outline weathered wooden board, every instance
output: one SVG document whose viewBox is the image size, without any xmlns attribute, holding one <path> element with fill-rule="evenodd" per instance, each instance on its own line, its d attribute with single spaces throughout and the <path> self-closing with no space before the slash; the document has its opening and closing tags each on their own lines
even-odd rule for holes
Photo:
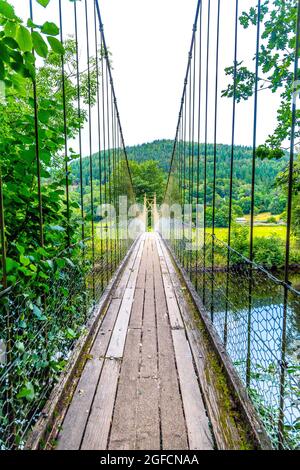
<svg viewBox="0 0 300 470">
<path fill-rule="evenodd" d="M 114 292 L 113 297 L 122 299 L 124 294 L 125 288 L 127 287 L 129 280 L 131 274 L 133 270 L 136 263 L 138 254 L 140 249 L 144 242 L 143 238 L 140 238 L 137 242 L 134 248 L 130 258 L 126 266 L 123 274 L 119 282 L 117 287 Z"/>
<path fill-rule="evenodd" d="M 144 288 L 136 288 L 134 295 L 134 298 L 132 308 L 131 316 L 130 321 L 130 325 L 129 323 L 130 328 L 136 328 L 140 329 L 142 326 L 143 313 L 144 301 L 144 295 L 145 291 Z"/>
<path fill-rule="evenodd" d="M 145 286 L 146 267 L 147 259 L 148 247 L 149 241 L 147 235 L 144 239 L 144 243 L 142 256 L 141 259 L 140 268 L 137 281 L 136 283 L 136 287 L 137 289 L 146 287 Z"/>
<path fill-rule="evenodd" d="M 134 297 L 130 321 L 130 328 L 142 328 L 143 314 L 144 300 L 145 288 L 146 266 L 146 258 L 145 254 L 146 250 L 146 244 L 147 242 L 143 240 L 143 249 L 142 253 L 140 257 L 140 261 L 138 275 L 136 282 Z"/>
<path fill-rule="evenodd" d="M 74 395 L 67 413 L 60 433 L 57 442 L 56 450 L 79 450 L 82 438 L 87 421 L 89 412 L 102 368 L 104 359 L 96 358 L 88 361 L 85 367 Z"/>
<path fill-rule="evenodd" d="M 160 434 L 159 405 L 158 407 L 159 399 L 159 382 L 157 379 L 149 378 L 139 378 L 138 383 L 137 413 L 136 432 L 136 450 L 160 450 Z"/>
<path fill-rule="evenodd" d="M 108 443 L 108 439 L 111 423 L 120 369 L 120 361 L 113 359 L 105 359 L 105 361 L 99 383 L 96 392 L 84 436 L 81 447 L 82 450 L 106 450 Z"/>
<path fill-rule="evenodd" d="M 129 329 L 126 342 L 124 357 L 122 364 L 117 394 L 114 411 L 109 444 L 109 449 L 114 450 L 135 450 L 136 437 L 137 384 L 139 373 L 140 343 L 141 345 L 141 330 L 137 329 Z"/>
<path fill-rule="evenodd" d="M 157 251 L 154 258 L 155 305 L 156 307 L 158 350 L 158 360 L 160 383 L 160 396 L 159 401 L 160 405 L 162 442 L 163 449 L 183 450 L 188 448 L 188 444 L 186 427 L 182 401 L 180 393 L 177 371 L 176 367 L 173 343 L 167 311 L 167 307 L 160 267 L 160 260 Z"/>
<path fill-rule="evenodd" d="M 197 378 L 193 364 L 192 356 L 188 342 L 184 330 L 173 330 L 172 332 L 177 366 L 185 415 L 189 442 L 189 446 L 191 450 L 213 450 L 213 439 L 209 427 L 209 423 L 204 406 Z"/>
<path fill-rule="evenodd" d="M 136 258 L 132 267 L 130 270 L 130 276 L 128 281 L 127 288 L 135 289 L 141 261 L 144 245 L 144 239 L 141 239 L 140 245 L 139 245 Z"/>
<path fill-rule="evenodd" d="M 171 327 L 175 329 L 180 329 L 184 328 L 184 326 L 180 310 L 177 301 L 168 269 L 166 263 L 164 256 L 160 256 L 160 261 L 163 281 L 167 304 Z M 157 246 L 159 246 L 159 241 L 157 237 L 156 240 Z M 159 252 L 162 252 L 161 248 Z"/>
<path fill-rule="evenodd" d="M 119 312 L 119 314 L 114 328 L 109 346 L 107 352 L 107 357 L 112 358 L 122 358 L 123 356 L 124 349 L 128 326 L 132 307 L 134 295 L 133 289 L 126 288 Z"/>
<path fill-rule="evenodd" d="M 154 326 L 151 328 L 147 327 L 143 329 L 142 344 L 141 360 L 140 377 L 147 378 L 151 377 L 156 379 L 158 375 L 158 365 L 157 348 L 157 344 L 156 327 Z"/>
<path fill-rule="evenodd" d="M 139 245 L 137 255 L 130 273 L 128 283 L 124 293 L 119 313 L 112 336 L 111 341 L 107 353 L 107 357 L 121 358 L 123 355 L 128 327 L 133 303 L 136 283 L 140 265 L 143 251 L 144 241 L 142 240 Z"/>
<path fill-rule="evenodd" d="M 103 362 L 103 356 L 105 355 L 121 302 L 121 299 L 113 299 L 109 307 L 89 355 L 85 366 L 67 412 L 58 439 L 57 450 L 75 450 L 79 449 L 82 438 L 88 417 L 88 411 L 91 406 L 99 378 L 101 373 Z"/>
</svg>

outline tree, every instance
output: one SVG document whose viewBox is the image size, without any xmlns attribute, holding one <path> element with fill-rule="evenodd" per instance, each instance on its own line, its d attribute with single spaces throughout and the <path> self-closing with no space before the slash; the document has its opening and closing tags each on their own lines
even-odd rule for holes
<svg viewBox="0 0 300 470">
<path fill-rule="evenodd" d="M 142 163 L 138 163 L 134 161 L 130 161 L 129 165 L 132 176 L 133 184 L 135 191 L 136 198 L 138 202 L 143 203 L 144 195 L 151 198 L 156 194 L 158 204 L 161 204 L 163 199 L 166 181 L 165 174 L 156 161 L 150 160 Z"/>
<path fill-rule="evenodd" d="M 259 54 L 258 58 L 260 69 L 260 74 L 258 78 L 258 87 L 260 92 L 267 89 L 274 93 L 280 92 L 281 101 L 277 113 L 277 126 L 273 133 L 268 136 L 266 143 L 257 149 L 257 156 L 261 158 L 278 159 L 284 155 L 283 143 L 285 139 L 290 137 L 291 129 L 291 104 L 295 90 L 294 85 L 294 76 L 293 67 L 295 56 L 297 11 L 297 2 L 293 0 L 280 1 L 276 0 L 265 0 L 261 7 L 261 17 L 262 29 Z M 243 65 L 243 61 L 237 64 L 236 95 L 237 101 L 248 100 L 254 93 L 255 74 Z M 258 17 L 257 8 L 252 7 L 248 12 L 244 11 L 239 19 L 241 24 L 245 29 L 257 25 Z M 222 96 L 233 97 L 234 89 L 233 82 L 222 92 Z M 300 137 L 300 111 L 298 109 L 295 138 Z M 234 66 L 226 68 L 226 74 L 233 78 Z"/>
</svg>

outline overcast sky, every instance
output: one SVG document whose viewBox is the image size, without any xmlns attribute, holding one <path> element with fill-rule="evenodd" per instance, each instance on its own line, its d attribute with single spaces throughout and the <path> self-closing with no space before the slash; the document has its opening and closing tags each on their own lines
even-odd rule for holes
<svg viewBox="0 0 300 470">
<path fill-rule="evenodd" d="M 197 0 L 99 0 L 107 43 L 112 54 L 114 81 L 126 144 L 131 145 L 163 138 L 174 138 L 188 55 Z M 220 91 L 224 88 L 225 79 L 224 68 L 233 64 L 234 26 L 235 0 L 221 0 L 220 55 L 220 71 L 219 75 Z M 276 120 L 276 107 L 278 103 L 278 97 L 262 92 L 259 98 L 258 143 L 263 142 L 266 136 L 273 130 Z M 253 99 L 246 103 L 237 106 L 236 143 L 252 145 Z M 213 141 L 214 95 L 215 82 L 214 77 L 214 47 L 215 41 L 217 0 L 211 0 L 212 9 L 210 77 L 209 98 L 209 141 Z M 220 98 L 217 141 L 221 143 L 231 143 L 231 120 L 232 100 Z M 254 70 L 255 28 L 250 31 L 244 31 L 240 26 L 238 60 L 243 59 L 250 68 Z M 47 18 L 58 22 L 58 0 L 52 0 L 46 10 L 39 6 L 35 6 L 35 20 L 42 22 Z M 64 8 L 64 29 L 71 34 L 75 29 L 69 0 L 62 0 Z M 29 1 L 11 0 L 20 15 L 27 16 Z M 84 2 L 78 2 L 80 24 L 79 29 L 84 35 Z M 256 5 L 256 0 L 240 0 L 240 11 Z M 208 0 L 203 0 L 204 24 Z M 203 25 L 203 37 L 207 33 Z M 88 0 L 92 7 L 94 0 Z"/>
<path fill-rule="evenodd" d="M 106 37 L 113 55 L 114 77 L 126 142 L 132 144 L 145 142 L 160 138 L 174 138 L 188 55 L 197 3 L 197 0 L 100 0 Z M 233 64 L 235 0 L 221 0 L 220 45 L 220 92 L 225 82 L 224 68 Z M 273 95 L 262 92 L 259 101 L 258 142 L 263 142 L 268 133 L 273 131 L 276 120 L 276 107 L 279 99 Z M 237 107 L 236 139 L 237 143 L 252 145 L 253 100 L 250 101 Z M 219 100 L 219 111 L 218 142 L 231 143 L 231 119 L 232 101 L 224 98 Z M 255 27 L 249 32 L 239 28 L 239 60 L 243 59 L 250 68 L 254 69 L 255 35 Z M 210 112 L 211 122 L 213 118 L 214 80 L 214 70 L 213 45 L 215 38 L 217 7 L 217 0 L 211 0 L 211 49 Z M 240 0 L 240 12 L 258 4 L 256 0 Z M 212 121 L 208 139 L 213 140 Z M 203 0 L 203 12 L 207 7 L 208 0 Z M 203 26 L 203 37 L 206 32 Z"/>
</svg>

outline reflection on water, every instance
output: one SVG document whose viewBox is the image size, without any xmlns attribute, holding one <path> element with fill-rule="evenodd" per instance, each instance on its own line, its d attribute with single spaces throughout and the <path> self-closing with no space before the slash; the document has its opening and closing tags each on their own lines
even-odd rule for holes
<svg viewBox="0 0 300 470">
<path fill-rule="evenodd" d="M 299 435 L 300 403 L 299 391 L 300 337 L 300 296 L 289 292 L 287 308 L 284 308 L 284 289 L 281 284 L 276 283 L 263 272 L 246 270 L 244 266 L 243 270 L 231 270 L 230 273 L 208 271 L 200 274 L 193 280 L 202 299 L 220 337 L 223 341 L 230 356 L 242 380 L 247 387 L 252 398 L 260 411 L 269 434 L 275 443 L 280 432 L 280 408 L 284 417 L 284 438 L 287 446 L 297 447 L 299 443 Z M 292 274 L 293 287 L 300 286 L 300 274 Z M 285 311 L 286 313 L 286 341 L 283 334 Z M 284 394 L 281 393 L 281 386 L 284 379 Z M 283 408 L 280 404 L 282 399 Z"/>
</svg>

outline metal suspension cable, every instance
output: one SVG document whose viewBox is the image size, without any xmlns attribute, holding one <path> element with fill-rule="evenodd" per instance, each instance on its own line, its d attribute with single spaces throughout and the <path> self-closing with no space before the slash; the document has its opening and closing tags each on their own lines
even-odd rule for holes
<svg viewBox="0 0 300 470">
<path fill-rule="evenodd" d="M 87 0 L 85 0 L 85 25 L 86 43 L 87 65 L 87 75 L 88 97 L 88 131 L 89 153 L 90 175 L 89 173 L 90 181 L 90 193 L 91 201 L 90 205 L 91 211 L 91 234 L 92 256 L 92 274 L 93 294 L 93 298 L 95 301 L 95 239 L 94 208 L 94 198 L 93 175 L 92 140 L 92 116 L 91 93 L 91 81 L 90 58 L 90 41 L 89 22 L 88 7 Z"/>
<path fill-rule="evenodd" d="M 220 21 L 221 5 L 220 0 L 218 0 L 217 25 L 216 53 L 215 74 L 215 98 L 214 121 L 214 134 L 213 169 L 213 177 L 212 200 L 212 280 L 214 276 L 215 262 L 215 227 L 216 205 L 216 189 L 217 167 L 217 135 L 218 113 L 218 94 L 219 64 L 219 54 L 220 32 Z M 214 319 L 214 283 L 212 283 L 211 294 L 211 316 L 212 322 Z"/>
<path fill-rule="evenodd" d="M 227 242 L 229 248 L 231 243 L 232 217 L 233 195 L 233 182 L 234 160 L 235 133 L 236 121 L 236 105 L 237 83 L 237 63 L 238 41 L 238 26 L 239 4 L 239 0 L 236 0 L 235 7 L 235 22 L 234 45 L 234 61 L 233 84 L 233 92 L 232 115 L 231 138 L 230 166 L 229 189 L 229 204 L 228 227 L 228 235 Z M 227 344 L 227 330 L 228 326 L 227 322 L 228 318 L 228 307 L 229 285 L 229 273 L 231 257 L 231 250 L 229 249 L 227 251 L 227 264 L 226 287 L 226 303 L 225 310 L 224 329 L 224 333 L 223 337 L 225 347 Z"/>
<path fill-rule="evenodd" d="M 77 6 L 77 2 L 74 2 L 74 21 L 75 37 L 75 41 L 76 53 L 75 51 L 76 59 L 76 79 L 77 101 L 77 115 L 79 123 L 81 123 L 82 116 L 81 109 L 81 101 L 80 96 L 81 92 L 80 81 L 79 58 L 78 32 Z M 83 178 L 83 163 L 82 140 L 82 133 L 81 126 L 79 126 L 78 134 L 79 148 L 79 156 L 80 178 L 80 197 L 81 215 L 82 237 L 82 243 L 85 239 L 85 235 L 84 212 L 84 201 Z"/>
<path fill-rule="evenodd" d="M 123 150 L 125 157 L 126 163 L 130 178 L 131 184 L 133 186 L 132 178 L 129 165 L 128 160 L 127 152 L 124 139 L 123 131 L 120 119 L 119 111 L 117 101 L 112 73 L 110 64 L 108 56 L 108 51 L 105 38 L 101 14 L 98 0 L 95 0 L 96 9 L 98 17 L 99 23 L 100 32 L 103 44 L 104 51 L 105 53 L 105 57 L 107 64 L 110 81 L 115 105 L 118 124 L 120 130 L 121 140 Z"/>
<path fill-rule="evenodd" d="M 206 244 L 207 236 L 206 232 L 207 226 L 207 149 L 208 141 L 207 143 L 208 133 L 208 102 L 209 92 L 208 94 L 209 86 L 209 69 L 210 47 L 210 20 L 211 6 L 211 2 L 212 1 L 208 0 L 207 25 L 207 43 L 206 66 L 206 86 L 205 109 L 205 131 L 204 154 L 204 210 L 204 244 L 203 267 L 204 274 L 203 279 L 203 300 L 205 303 L 206 293 L 206 248 L 207 248 Z"/>
<path fill-rule="evenodd" d="M 165 200 L 167 188 L 169 184 L 175 153 L 176 148 L 178 139 L 180 122 L 183 109 L 184 101 L 185 96 L 187 87 L 191 64 L 192 53 L 194 45 L 195 37 L 196 33 L 195 29 L 198 22 L 199 15 L 200 9 L 202 2 L 202 0 L 198 0 L 193 30 L 193 33 L 189 53 L 189 58 L 186 72 L 184 82 L 184 86 L 182 96 L 177 125 L 172 154 L 169 167 L 169 170 L 164 198 Z"/>
<path fill-rule="evenodd" d="M 39 125 L 38 110 L 38 101 L 36 81 L 35 79 L 32 80 L 33 86 L 34 112 L 34 121 L 35 143 L 36 162 L 37 168 L 38 195 L 39 220 L 39 230 L 40 242 L 42 248 L 44 245 L 44 231 L 43 208 L 42 194 L 41 173 L 40 145 Z M 30 0 L 29 4 L 30 10 L 30 18 L 33 23 L 34 20 L 33 9 L 33 5 L 32 0 Z"/>
<path fill-rule="evenodd" d="M 201 107 L 202 89 L 201 91 L 202 83 L 202 4 L 201 2 L 199 17 L 199 88 L 198 111 L 198 124 L 197 147 L 197 180 L 196 184 L 197 188 L 197 207 L 199 211 L 200 195 L 200 165 L 201 143 Z M 198 288 L 198 268 L 199 246 L 199 241 L 200 240 L 196 239 L 196 246 L 197 244 L 196 253 L 196 268 L 195 279 L 196 291 Z M 198 238 L 199 236 L 200 225 L 195 233 Z M 198 220 L 198 226 L 200 224 L 200 220 Z"/>
<path fill-rule="evenodd" d="M 65 169 L 65 173 L 66 201 L 66 210 L 67 232 L 67 246 L 69 247 L 71 242 L 70 237 L 70 211 L 69 188 L 69 179 L 68 156 L 68 139 L 67 120 L 66 97 L 65 74 L 65 64 L 64 53 L 61 56 L 61 66 L 62 74 L 61 72 L 62 88 L 63 117 L 64 137 L 64 149 Z M 60 35 L 60 40 L 63 45 L 64 42 L 63 30 L 63 26 L 62 7 L 61 0 L 59 0 L 59 13 Z"/>
<path fill-rule="evenodd" d="M 280 365 L 281 369 L 280 386 L 279 414 L 278 419 L 278 437 L 279 449 L 284 449 L 285 441 L 285 432 L 284 428 L 285 420 L 285 399 L 286 377 L 287 366 L 286 362 L 287 342 L 287 323 L 289 294 L 290 292 L 288 287 L 290 283 L 289 278 L 291 239 L 292 221 L 292 212 L 294 184 L 294 167 L 295 145 L 295 135 L 297 119 L 297 102 L 294 96 L 292 100 L 291 119 L 290 147 L 288 181 L 287 220 L 286 241 L 285 252 L 285 262 L 284 279 L 285 283 L 284 288 L 284 306 L 282 326 L 281 351 L 282 351 Z M 294 83 L 297 84 L 299 79 L 299 60 L 300 38 L 300 0 L 298 0 L 297 5 L 296 32 L 296 40 L 295 49 L 294 68 L 293 75 Z"/>
</svg>

